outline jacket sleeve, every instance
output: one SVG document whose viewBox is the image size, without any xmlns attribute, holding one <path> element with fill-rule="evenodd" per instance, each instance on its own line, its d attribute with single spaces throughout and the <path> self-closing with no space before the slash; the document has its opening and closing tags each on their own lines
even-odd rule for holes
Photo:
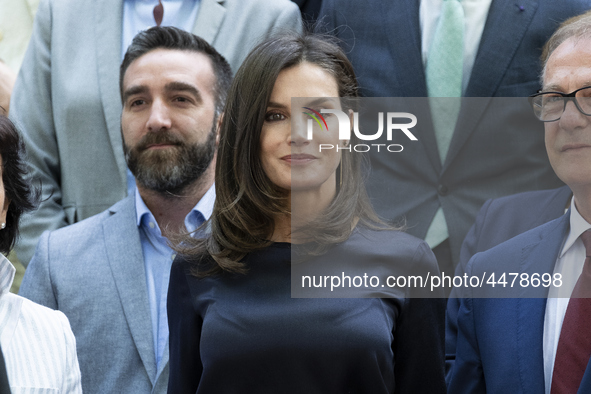
<svg viewBox="0 0 591 394">
<path fill-rule="evenodd" d="M 32 301 L 55 310 L 59 308 L 57 297 L 54 292 L 52 280 L 50 272 L 50 259 L 49 252 L 50 232 L 45 232 L 41 237 L 35 254 L 26 271 L 18 294 Z"/>
<path fill-rule="evenodd" d="M 50 0 L 43 0 L 40 4 L 35 21 L 31 39 L 11 97 L 10 116 L 21 132 L 26 146 L 30 171 L 34 182 L 42 184 L 42 196 L 39 208 L 35 213 L 24 220 L 21 227 L 21 239 L 16 249 L 20 261 L 27 266 L 32 256 L 38 239 L 43 231 L 56 229 L 66 225 L 66 217 L 62 204 L 62 192 L 60 186 L 60 162 L 53 116 L 52 95 L 52 61 L 51 57 L 52 17 L 52 4 Z"/>
</svg>

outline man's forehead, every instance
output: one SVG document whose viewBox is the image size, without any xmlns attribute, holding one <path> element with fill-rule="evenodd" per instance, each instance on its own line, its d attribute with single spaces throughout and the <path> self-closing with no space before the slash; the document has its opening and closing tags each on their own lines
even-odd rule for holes
<svg viewBox="0 0 591 394">
<path fill-rule="evenodd" d="M 123 82 L 124 89 L 133 80 L 143 79 L 149 81 L 153 78 L 160 80 L 167 79 L 168 82 L 177 79 L 189 81 L 193 81 L 200 88 L 211 87 L 215 82 L 215 75 L 211 60 L 208 56 L 200 52 L 189 50 L 168 49 L 164 48 L 158 48 L 144 54 L 131 62 L 124 75 Z"/>
<path fill-rule="evenodd" d="M 571 37 L 559 45 L 551 54 L 548 59 L 544 76 L 544 85 L 543 90 L 561 90 L 565 84 L 575 84 L 579 87 L 585 86 L 589 86 L 591 82 L 591 38 L 579 38 Z"/>
</svg>

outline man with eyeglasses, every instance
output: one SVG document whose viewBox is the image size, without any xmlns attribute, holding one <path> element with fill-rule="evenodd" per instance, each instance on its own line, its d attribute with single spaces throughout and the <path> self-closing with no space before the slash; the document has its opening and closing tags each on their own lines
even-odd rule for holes
<svg viewBox="0 0 591 394">
<path fill-rule="evenodd" d="M 550 38 L 542 77 L 543 89 L 530 99 L 535 115 L 544 122 L 546 148 L 550 162 L 558 177 L 568 185 L 573 193 L 568 212 L 557 219 L 537 227 L 472 258 L 465 268 L 468 276 L 494 273 L 519 273 L 519 287 L 492 290 L 486 283 L 483 290 L 466 289 L 457 316 L 458 337 L 454 364 L 448 389 L 449 393 L 482 392 L 492 393 L 523 392 L 558 394 L 562 393 L 591 392 L 591 329 L 591 256 L 591 205 L 591 25 L 591 15 L 586 15 L 562 27 Z M 532 280 L 535 274 L 553 279 L 549 287 Z"/>
</svg>

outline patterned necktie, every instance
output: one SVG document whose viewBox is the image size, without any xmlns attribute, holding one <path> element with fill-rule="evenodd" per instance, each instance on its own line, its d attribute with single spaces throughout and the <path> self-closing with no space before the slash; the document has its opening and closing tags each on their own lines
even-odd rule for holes
<svg viewBox="0 0 591 394">
<path fill-rule="evenodd" d="M 582 272 L 577 281 L 573 290 L 564 318 L 557 348 L 551 387 L 551 394 L 576 393 L 579 387 L 591 354 L 591 229 L 580 235 L 586 250 L 586 257 Z"/>
<path fill-rule="evenodd" d="M 160 26 L 162 22 L 164 10 L 163 7 L 161 0 L 158 1 L 159 4 L 154 7 L 153 11 L 153 15 L 157 26 Z"/>
<path fill-rule="evenodd" d="M 462 93 L 464 30 L 464 12 L 461 3 L 457 0 L 444 0 L 441 14 L 429 52 L 426 68 L 426 80 L 429 97 L 436 98 L 430 101 L 435 134 L 442 163 L 448 150 L 459 112 L 461 101 L 457 99 L 437 99 L 443 97 L 461 97 Z"/>
<path fill-rule="evenodd" d="M 461 105 L 463 65 L 464 10 L 459 0 L 445 0 L 442 5 L 442 10 L 429 52 L 426 67 L 426 81 L 434 130 L 441 163 L 444 164 L 454 131 Z M 432 248 L 446 240 L 449 235 L 446 222 L 442 208 L 440 206 L 424 238 Z"/>
</svg>

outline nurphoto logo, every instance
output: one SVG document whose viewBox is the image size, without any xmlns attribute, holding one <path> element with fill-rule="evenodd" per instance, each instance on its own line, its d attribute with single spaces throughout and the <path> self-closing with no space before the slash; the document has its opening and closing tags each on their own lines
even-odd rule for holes
<svg viewBox="0 0 591 394">
<path fill-rule="evenodd" d="M 378 112 L 378 130 L 372 134 L 365 134 L 360 131 L 359 124 L 359 112 L 352 112 L 353 118 L 353 128 L 351 128 L 351 120 L 348 114 L 340 110 L 334 109 L 320 109 L 320 112 L 308 107 L 301 107 L 309 112 L 303 112 L 310 117 L 307 122 L 307 139 L 312 141 L 314 132 L 314 124 L 316 123 L 321 130 L 329 131 L 327 122 L 321 114 L 331 114 L 336 116 L 338 121 L 339 140 L 351 140 L 351 130 L 360 141 L 375 141 L 382 137 L 384 130 L 384 123 L 386 123 L 386 137 L 387 141 L 392 141 L 394 132 L 398 130 L 402 132 L 410 141 L 418 141 L 416 137 L 409 129 L 413 128 L 417 123 L 417 119 L 415 115 L 405 112 L 387 112 L 384 116 L 384 112 Z M 330 144 L 319 144 L 319 151 L 334 149 L 338 151 L 345 150 L 359 152 L 367 152 L 373 149 L 380 151 L 380 148 L 384 148 L 389 152 L 402 152 L 403 148 L 402 144 L 358 144 L 342 146 Z M 408 120 L 407 122 L 399 123 L 400 118 Z"/>
</svg>

